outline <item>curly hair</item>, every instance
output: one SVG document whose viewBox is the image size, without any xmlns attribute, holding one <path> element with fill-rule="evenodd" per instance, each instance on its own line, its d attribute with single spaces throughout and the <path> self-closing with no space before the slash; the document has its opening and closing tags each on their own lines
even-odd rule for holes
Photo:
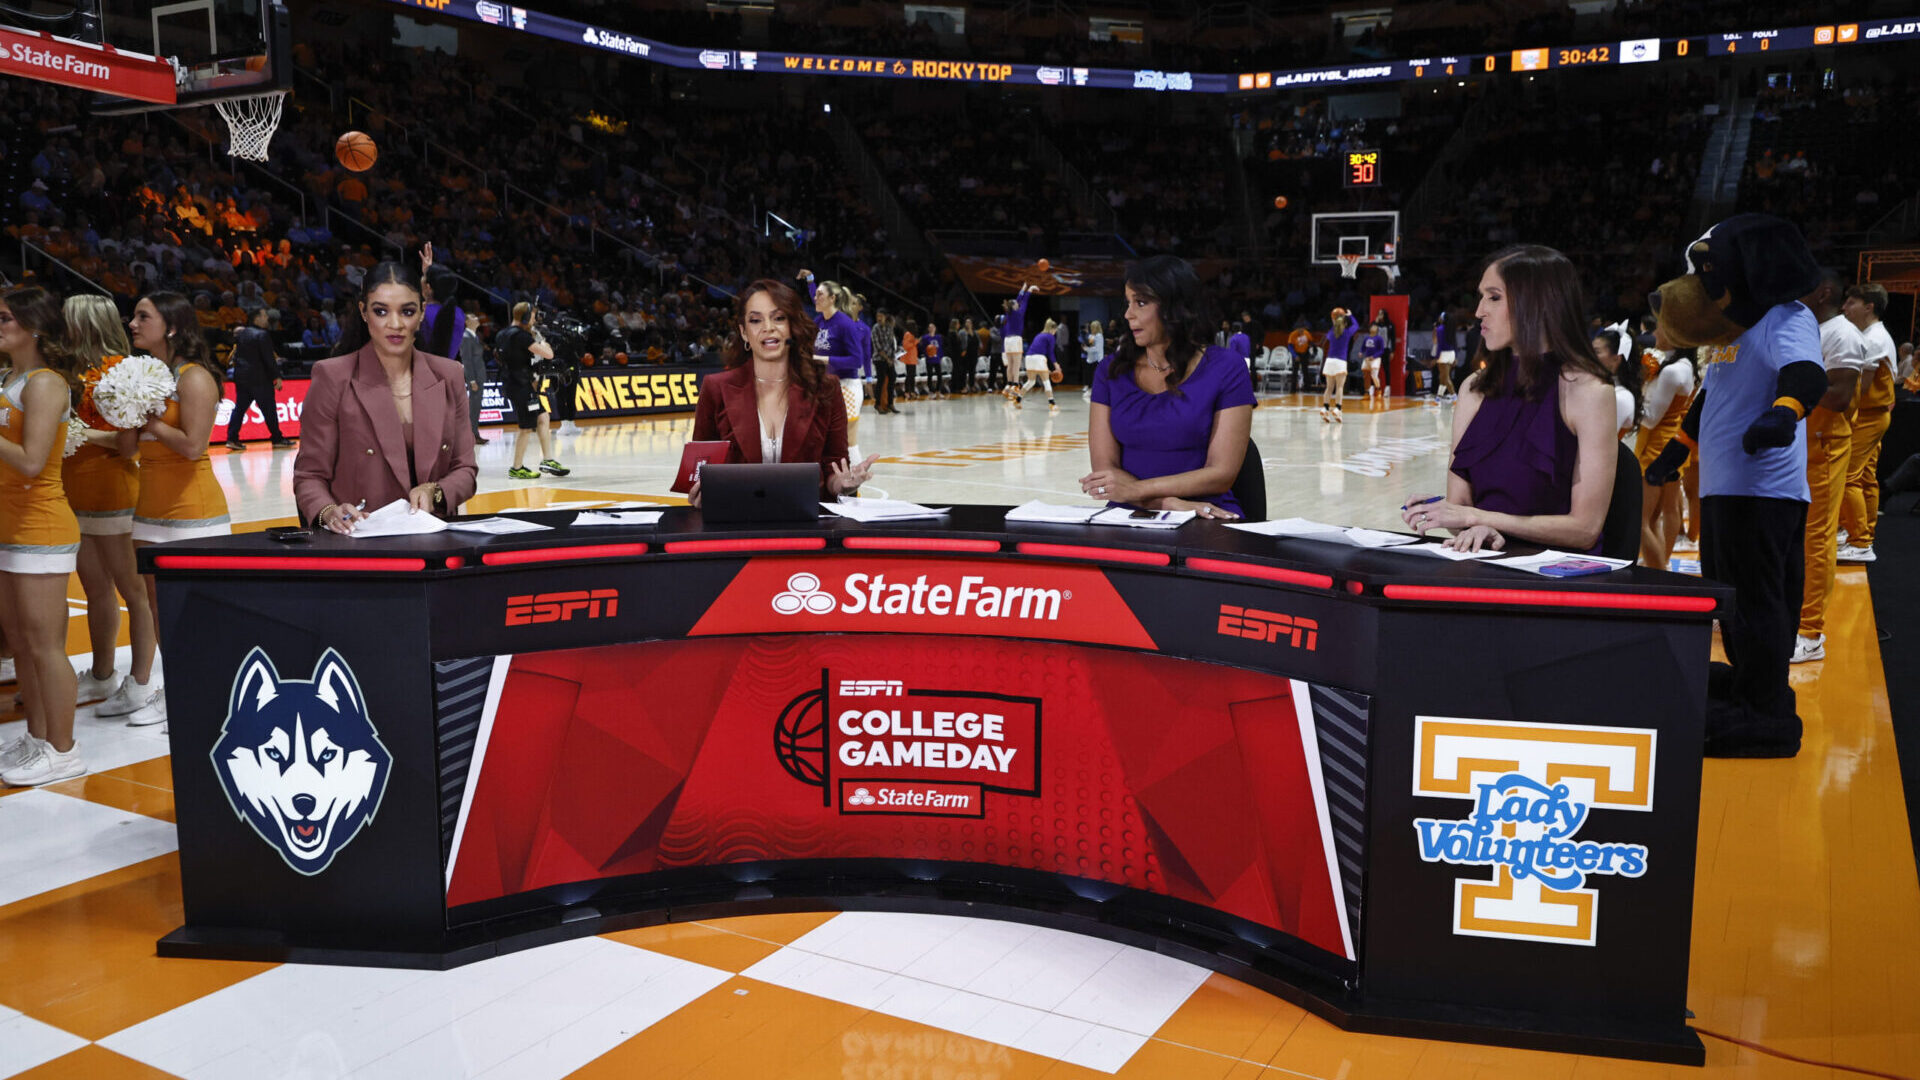
<svg viewBox="0 0 1920 1080">
<path fill-rule="evenodd" d="M 146 294 L 142 299 L 153 305 L 167 331 L 170 344 L 168 362 L 176 371 L 186 363 L 199 364 L 212 375 L 217 389 L 224 384 L 224 373 L 204 339 L 192 301 L 180 293 L 163 291 Z"/>
<path fill-rule="evenodd" d="M 728 336 L 722 355 L 724 368 L 731 369 L 751 363 L 752 355 L 744 336 L 747 303 L 760 292 L 768 294 L 777 310 L 787 317 L 789 330 L 787 365 L 791 380 L 811 397 L 819 397 L 825 392 L 822 365 L 815 362 L 812 351 L 817 328 L 801 297 L 793 288 L 778 280 L 762 278 L 754 281 L 741 291 L 736 299 L 734 313 L 736 332 Z"/>
</svg>

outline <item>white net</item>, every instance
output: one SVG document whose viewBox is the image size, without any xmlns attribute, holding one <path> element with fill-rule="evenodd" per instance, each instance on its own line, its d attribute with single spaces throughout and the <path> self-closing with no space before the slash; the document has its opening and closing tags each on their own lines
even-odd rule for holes
<svg viewBox="0 0 1920 1080">
<path fill-rule="evenodd" d="M 1340 254 L 1336 256 L 1338 260 L 1342 276 L 1349 279 L 1356 278 L 1358 269 L 1363 257 L 1359 255 Z"/>
<path fill-rule="evenodd" d="M 228 152 L 230 156 L 260 162 L 268 161 L 268 145 L 280 122 L 286 92 L 278 91 L 267 94 L 219 100 L 214 105 L 228 125 L 230 140 Z"/>
</svg>

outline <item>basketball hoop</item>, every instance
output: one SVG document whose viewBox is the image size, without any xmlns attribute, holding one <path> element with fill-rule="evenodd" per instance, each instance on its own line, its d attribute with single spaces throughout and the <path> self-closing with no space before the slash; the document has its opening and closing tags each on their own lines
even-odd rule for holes
<svg viewBox="0 0 1920 1080">
<path fill-rule="evenodd" d="M 265 94 L 219 100 L 214 105 L 227 124 L 230 136 L 229 156 L 257 162 L 268 161 L 268 145 L 280 122 L 286 90 L 278 90 Z"/>
<path fill-rule="evenodd" d="M 1342 254 L 1336 255 L 1343 278 L 1352 279 L 1357 278 L 1357 272 L 1363 256 L 1356 254 Z"/>
</svg>

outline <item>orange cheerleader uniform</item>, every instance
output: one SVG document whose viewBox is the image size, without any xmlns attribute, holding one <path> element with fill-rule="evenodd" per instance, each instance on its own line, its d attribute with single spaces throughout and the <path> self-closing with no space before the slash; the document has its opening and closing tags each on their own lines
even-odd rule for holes
<svg viewBox="0 0 1920 1080">
<path fill-rule="evenodd" d="M 1642 472 L 1665 448 L 1679 432 L 1690 406 L 1695 382 L 1688 377 L 1685 392 L 1674 392 L 1665 412 L 1652 427 L 1642 426 L 1636 434 L 1635 454 Z M 1643 384 L 1650 392 L 1656 379 L 1664 377 L 1670 368 L 1676 368 L 1674 374 L 1691 374 L 1691 369 L 1677 369 L 1677 365 L 1685 362 L 1676 360 L 1673 364 L 1655 365 Z"/>
<path fill-rule="evenodd" d="M 87 443 L 65 460 L 62 477 L 67 499 L 83 535 L 123 535 L 131 532 L 138 493 L 138 466 L 136 458 L 123 457 L 108 447 Z M 92 403 L 92 390 L 100 374 L 123 358 L 114 355 L 82 377 L 81 400 L 76 412 L 94 430 L 109 431 L 115 430 L 101 418 Z"/>
<path fill-rule="evenodd" d="M 224 493 L 214 478 L 210 462 L 204 453 L 196 460 L 186 460 L 152 436 L 143 434 L 139 446 L 139 487 L 132 530 L 133 540 L 156 543 L 231 534 L 230 518 Z M 170 396 L 161 422 L 177 427 L 180 422 L 180 406 L 176 396 Z"/>
<path fill-rule="evenodd" d="M 75 516 L 67 504 L 61 477 L 65 439 L 63 430 L 54 438 L 46 465 L 37 476 L 30 478 L 0 463 L 0 572 L 23 574 L 70 574 L 76 567 L 80 536 Z M 26 418 L 22 406 L 26 384 L 33 376 L 44 374 L 59 380 L 58 373 L 43 369 L 21 376 L 8 375 L 0 400 L 0 435 L 17 443 L 23 442 Z"/>
</svg>

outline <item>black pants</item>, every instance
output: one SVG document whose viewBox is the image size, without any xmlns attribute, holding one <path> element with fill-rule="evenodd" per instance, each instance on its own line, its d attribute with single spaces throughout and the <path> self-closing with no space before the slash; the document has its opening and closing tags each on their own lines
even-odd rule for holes
<svg viewBox="0 0 1920 1080">
<path fill-rule="evenodd" d="M 891 361 L 881 361 L 875 364 L 876 383 L 874 391 L 875 411 L 892 411 L 895 375 L 895 371 Z"/>
<path fill-rule="evenodd" d="M 480 419 L 481 412 L 484 401 L 484 381 L 479 389 L 469 389 L 469 409 L 470 425 L 476 438 L 481 438 Z"/>
<path fill-rule="evenodd" d="M 1803 596 L 1805 570 L 1804 535 L 1808 503 L 1759 497 L 1713 496 L 1702 499 L 1701 562 L 1703 576 L 1731 586 L 1735 591 L 1733 610 L 1720 618 L 1723 644 L 1732 670 L 1727 684 L 1710 686 L 1710 696 L 1759 715 L 1785 717 L 1797 716 L 1795 695 L 1789 684 L 1789 670 Z"/>
<path fill-rule="evenodd" d="M 276 400 L 271 380 L 261 379 L 236 379 L 234 384 L 236 397 L 228 428 L 227 443 L 237 443 L 241 441 L 241 430 L 247 410 L 255 403 L 259 404 L 272 440 L 276 442 L 285 441 L 278 424 Z"/>
</svg>

